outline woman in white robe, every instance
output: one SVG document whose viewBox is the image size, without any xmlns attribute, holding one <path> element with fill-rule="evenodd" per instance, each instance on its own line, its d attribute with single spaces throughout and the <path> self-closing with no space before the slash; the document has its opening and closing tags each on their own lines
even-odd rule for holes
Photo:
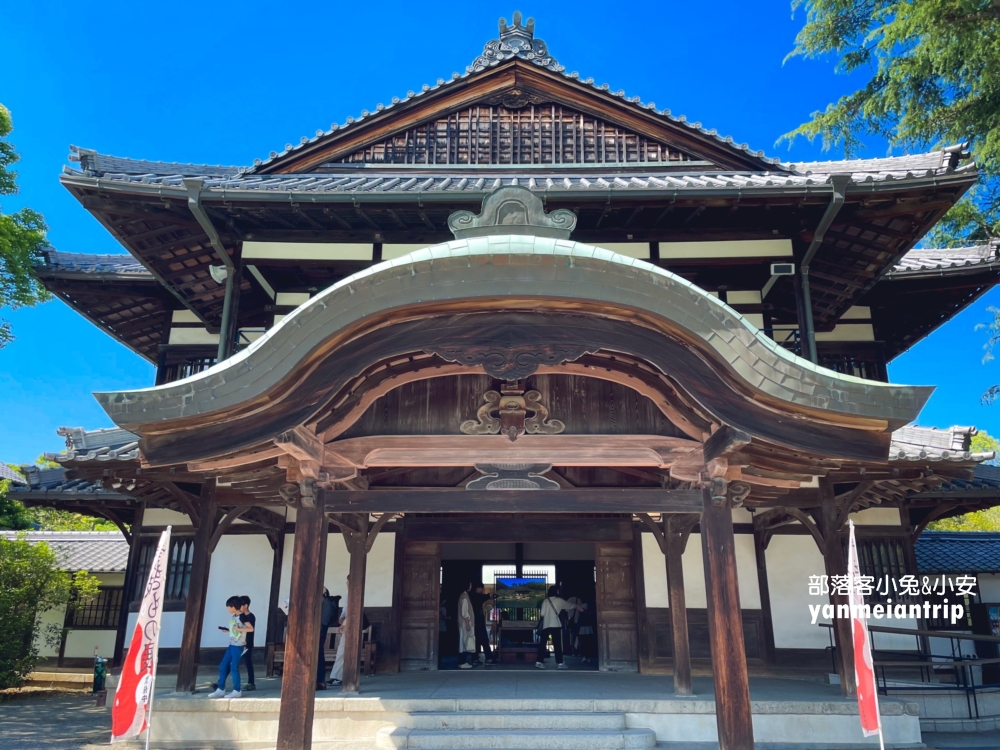
<svg viewBox="0 0 1000 750">
<path fill-rule="evenodd" d="M 469 595 L 472 585 L 471 581 L 459 597 L 457 612 L 457 621 L 459 637 L 459 665 L 463 670 L 472 668 L 476 652 L 476 647 L 473 609 Z"/>
</svg>

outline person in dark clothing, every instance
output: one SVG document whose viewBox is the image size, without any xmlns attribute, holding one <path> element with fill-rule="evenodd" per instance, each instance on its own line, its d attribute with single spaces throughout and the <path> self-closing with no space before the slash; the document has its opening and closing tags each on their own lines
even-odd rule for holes
<svg viewBox="0 0 1000 750">
<path fill-rule="evenodd" d="M 470 594 L 470 598 L 473 610 L 477 653 L 482 650 L 487 664 L 496 664 L 492 651 L 485 620 L 484 604 L 493 598 L 492 594 L 485 593 L 485 588 L 482 583 L 478 583 Z"/>
<path fill-rule="evenodd" d="M 319 655 L 317 669 L 317 690 L 323 690 L 327 689 L 326 678 L 325 646 L 328 636 L 329 628 L 335 625 L 338 621 L 340 607 L 339 606 L 340 596 L 330 597 L 328 589 L 324 588 L 321 611 L 319 650 Z"/>
<path fill-rule="evenodd" d="M 255 691 L 255 678 L 252 653 L 254 646 L 254 631 L 252 630 L 246 634 L 246 644 L 243 659 L 247 669 L 248 679 L 247 683 L 243 690 L 248 691 Z M 239 617 L 240 621 L 244 624 L 249 623 L 254 629 L 256 626 L 256 618 L 254 614 L 250 612 L 251 598 L 245 595 L 240 597 L 242 604 L 241 611 Z"/>
</svg>

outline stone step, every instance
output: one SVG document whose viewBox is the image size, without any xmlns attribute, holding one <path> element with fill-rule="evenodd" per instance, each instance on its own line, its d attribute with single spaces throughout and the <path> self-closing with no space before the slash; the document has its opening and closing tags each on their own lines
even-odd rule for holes
<svg viewBox="0 0 1000 750">
<path fill-rule="evenodd" d="M 650 729 L 601 730 L 429 730 L 394 728 L 383 728 L 378 734 L 376 746 L 381 750 L 638 750 L 656 747 L 656 734 Z"/>
<path fill-rule="evenodd" d="M 627 726 L 625 715 L 621 713 L 605 713 L 566 711 L 463 712 L 415 712 L 411 714 L 411 725 L 414 730 L 545 730 L 598 731 L 625 730 Z"/>
</svg>

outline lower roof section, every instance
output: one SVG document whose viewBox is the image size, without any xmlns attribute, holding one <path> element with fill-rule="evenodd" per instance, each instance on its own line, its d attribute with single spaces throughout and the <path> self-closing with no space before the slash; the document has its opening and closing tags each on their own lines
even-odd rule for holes
<svg viewBox="0 0 1000 750">
<path fill-rule="evenodd" d="M 636 356 L 675 380 L 718 420 L 760 435 L 771 418 L 761 408 L 835 424 L 861 437 L 912 422 L 933 388 L 889 385 L 833 373 L 789 353 L 712 295 L 663 269 L 598 248 L 570 241 L 519 235 L 500 235 L 448 242 L 366 269 L 314 297 L 244 351 L 202 373 L 185 380 L 145 390 L 95 394 L 115 423 L 142 436 L 142 453 L 153 463 L 202 459 L 190 437 L 211 438 L 213 456 L 248 447 L 301 424 L 318 412 L 352 378 L 379 359 L 426 351 L 466 364 L 488 364 L 493 349 L 507 363 L 487 372 L 495 377 L 524 377 L 535 370 L 516 373 L 528 345 L 536 366 L 575 360 L 587 352 L 608 351 Z M 806 436 L 805 423 L 785 419 L 783 428 Z"/>
</svg>

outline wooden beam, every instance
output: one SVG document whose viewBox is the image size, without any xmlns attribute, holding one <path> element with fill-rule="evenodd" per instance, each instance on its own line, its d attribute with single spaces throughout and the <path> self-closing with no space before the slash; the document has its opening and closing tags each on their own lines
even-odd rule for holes
<svg viewBox="0 0 1000 750">
<path fill-rule="evenodd" d="M 137 574 L 139 555 L 141 548 L 141 531 L 143 523 L 143 517 L 146 505 L 145 501 L 140 501 L 135 511 L 131 528 L 132 535 L 130 545 L 121 604 L 120 608 L 113 659 L 113 666 L 120 667 L 123 660 L 125 641 L 127 634 L 127 625 L 130 601 L 132 591 L 136 588 L 135 581 Z"/>
<path fill-rule="evenodd" d="M 727 425 L 723 425 L 706 440 L 703 446 L 704 460 L 706 464 L 714 459 L 727 457 L 740 450 L 751 442 L 751 436 L 743 431 Z"/>
<path fill-rule="evenodd" d="M 322 440 L 314 433 L 304 427 L 300 426 L 290 430 L 286 431 L 278 435 L 274 440 L 275 445 L 281 450 L 301 461 L 311 461 L 322 463 L 324 452 Z"/>
<path fill-rule="evenodd" d="M 200 522 L 200 519 L 197 508 L 197 497 L 179 487 L 173 481 L 162 481 L 158 483 L 175 498 L 190 518 L 193 525 L 198 526 Z"/>
<path fill-rule="evenodd" d="M 755 530 L 754 535 L 756 568 L 761 606 L 764 635 L 764 661 L 767 666 L 773 666 L 776 661 L 773 621 L 770 600 L 766 563 L 767 532 Z"/>
<path fill-rule="evenodd" d="M 213 553 L 222 537 L 237 519 L 249 511 L 252 506 L 241 506 L 227 512 L 224 517 L 220 520 L 212 534 L 209 544 L 209 554 Z"/>
<path fill-rule="evenodd" d="M 346 439 L 328 443 L 322 465 L 348 463 L 360 468 L 379 467 L 468 466 L 503 463 L 544 463 L 560 466 L 640 466 L 666 468 L 678 457 L 698 447 L 697 443 L 689 439 L 651 435 L 522 435 L 514 442 L 502 435 L 392 435 Z"/>
<path fill-rule="evenodd" d="M 820 486 L 821 508 L 817 515 L 821 523 L 821 530 L 824 541 L 819 547 L 823 553 L 827 574 L 832 580 L 832 576 L 846 576 L 847 568 L 838 523 L 839 516 L 836 498 L 833 491 L 833 483 L 822 477 L 819 481 Z M 837 666 L 840 677 L 842 694 L 846 696 L 856 695 L 852 625 L 850 620 L 842 618 L 834 618 L 834 635 L 837 652 Z M 850 604 L 847 596 L 834 593 L 834 587 L 830 586 L 830 603 L 836 607 Z"/>
<path fill-rule="evenodd" d="M 691 659 L 682 556 L 693 524 L 692 519 L 682 516 L 669 516 L 664 518 L 663 538 L 673 645 L 674 689 L 677 695 L 692 695 Z"/>
<path fill-rule="evenodd" d="M 327 512 L 409 513 L 430 512 L 526 512 L 691 513 L 700 511 L 701 495 L 700 490 L 675 490 L 620 488 L 580 488 L 567 490 L 533 491 L 507 490 L 414 490 L 320 491 L 321 501 Z"/>
<path fill-rule="evenodd" d="M 281 690 L 277 744 L 277 750 L 310 750 L 312 742 L 317 666 L 319 654 L 320 623 L 323 583 L 327 549 L 328 523 L 321 507 L 303 508 L 297 510 L 290 593 L 290 601 L 295 603 L 290 607 Z"/>
<path fill-rule="evenodd" d="M 217 508 L 216 499 L 216 479 L 210 479 L 202 485 L 200 501 L 200 515 L 203 520 L 198 527 L 195 536 L 178 667 L 176 686 L 176 691 L 194 693 L 196 689 L 200 643 L 211 557 L 211 539 L 214 529 Z"/>
<path fill-rule="evenodd" d="M 709 490 L 703 493 L 703 511 L 700 529 L 703 550 L 709 627 L 719 744 L 720 750 L 754 750 L 753 729 L 745 649 L 736 565 L 731 506 L 714 506 Z"/>
<path fill-rule="evenodd" d="M 786 508 L 785 512 L 800 522 L 809 532 L 813 537 L 820 549 L 823 550 L 826 545 L 826 540 L 822 531 L 818 528 L 813 520 L 804 512 L 797 508 Z"/>
</svg>

